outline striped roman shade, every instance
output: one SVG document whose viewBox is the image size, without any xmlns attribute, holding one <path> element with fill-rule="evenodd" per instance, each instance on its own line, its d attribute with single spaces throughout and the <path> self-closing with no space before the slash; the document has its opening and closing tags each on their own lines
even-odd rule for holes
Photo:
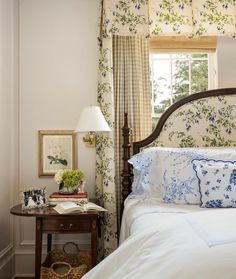
<svg viewBox="0 0 236 279">
<path fill-rule="evenodd" d="M 216 50 L 216 37 L 214 36 L 206 36 L 195 38 L 190 38 L 182 36 L 157 36 L 150 39 L 149 40 L 149 49 L 151 53 L 161 53 L 163 52 L 167 53 L 186 52 L 201 52 L 208 53 L 215 52 Z"/>
</svg>

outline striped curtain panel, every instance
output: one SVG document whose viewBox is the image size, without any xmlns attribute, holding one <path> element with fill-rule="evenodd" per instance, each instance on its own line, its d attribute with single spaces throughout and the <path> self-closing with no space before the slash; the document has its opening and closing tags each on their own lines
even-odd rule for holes
<svg viewBox="0 0 236 279">
<path fill-rule="evenodd" d="M 133 141 L 137 141 L 143 139 L 151 133 L 152 126 L 151 109 L 151 96 L 150 79 L 149 56 L 148 41 L 142 36 L 113 36 L 113 48 L 112 52 L 113 56 L 113 80 L 115 120 L 114 142 L 115 146 L 115 177 L 117 204 L 118 208 L 121 203 L 121 174 L 120 176 L 123 166 L 122 158 L 123 154 L 122 146 L 123 144 L 122 132 L 121 128 L 123 127 L 124 113 L 128 111 L 129 122 L 132 128 L 132 133 Z M 118 217 L 118 225 L 120 218 L 120 207 L 117 211 Z"/>
</svg>

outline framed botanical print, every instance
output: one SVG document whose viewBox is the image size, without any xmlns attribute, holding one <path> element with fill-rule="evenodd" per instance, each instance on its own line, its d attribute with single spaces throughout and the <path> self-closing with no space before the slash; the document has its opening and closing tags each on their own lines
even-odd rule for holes
<svg viewBox="0 0 236 279">
<path fill-rule="evenodd" d="M 39 176 L 54 176 L 57 171 L 63 169 L 72 169 L 76 168 L 75 164 L 76 160 L 75 156 L 76 156 L 75 144 L 76 138 L 76 132 L 69 130 L 40 130 L 38 132 L 39 154 Z"/>
</svg>

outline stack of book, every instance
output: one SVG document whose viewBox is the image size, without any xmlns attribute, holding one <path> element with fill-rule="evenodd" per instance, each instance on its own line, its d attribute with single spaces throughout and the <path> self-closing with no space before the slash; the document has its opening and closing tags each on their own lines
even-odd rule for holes
<svg viewBox="0 0 236 279">
<path fill-rule="evenodd" d="M 67 194 L 65 195 L 57 193 L 59 192 L 55 192 L 51 194 L 48 199 L 48 203 L 50 206 L 54 206 L 60 203 L 65 202 L 73 202 L 77 204 L 86 203 L 88 202 L 88 196 L 87 192 L 76 193 L 72 194 Z"/>
</svg>

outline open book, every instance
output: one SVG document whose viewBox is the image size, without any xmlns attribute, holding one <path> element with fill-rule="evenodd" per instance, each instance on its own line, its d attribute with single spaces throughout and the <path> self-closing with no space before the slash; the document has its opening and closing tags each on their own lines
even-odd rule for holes
<svg viewBox="0 0 236 279">
<path fill-rule="evenodd" d="M 108 211 L 104 208 L 99 206 L 94 203 L 90 202 L 83 204 L 77 204 L 74 202 L 62 202 L 58 204 L 53 208 L 60 214 L 62 214 L 69 213 L 75 211 L 84 212 L 92 210 L 97 211 Z"/>
</svg>

